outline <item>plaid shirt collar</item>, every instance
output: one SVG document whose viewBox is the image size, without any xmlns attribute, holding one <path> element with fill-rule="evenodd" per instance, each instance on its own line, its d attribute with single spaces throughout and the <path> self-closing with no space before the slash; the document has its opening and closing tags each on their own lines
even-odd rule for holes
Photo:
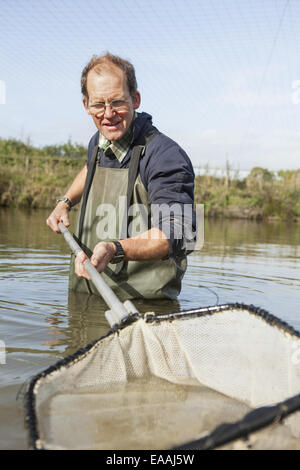
<svg viewBox="0 0 300 470">
<path fill-rule="evenodd" d="M 133 121 L 132 123 L 125 135 L 121 139 L 117 141 L 112 142 L 107 139 L 101 134 L 99 136 L 99 148 L 104 150 L 105 155 L 113 154 L 119 160 L 120 164 L 128 152 L 132 140 L 133 134 Z M 136 112 L 133 120 L 134 121 L 137 116 Z"/>
</svg>

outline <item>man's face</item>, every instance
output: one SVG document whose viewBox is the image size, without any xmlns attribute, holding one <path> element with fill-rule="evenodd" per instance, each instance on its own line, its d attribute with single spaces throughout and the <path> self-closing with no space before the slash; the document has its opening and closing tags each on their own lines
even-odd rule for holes
<svg viewBox="0 0 300 470">
<path fill-rule="evenodd" d="M 131 125 L 134 115 L 134 111 L 140 106 L 140 94 L 136 91 L 132 97 L 129 93 L 126 78 L 121 70 L 116 67 L 112 67 L 102 71 L 100 75 L 92 69 L 88 74 L 87 79 L 88 102 L 85 97 L 83 101 L 86 111 L 91 115 L 96 126 L 100 133 L 110 141 L 115 141 L 121 139 Z M 104 114 L 97 111 L 97 103 L 105 103 L 106 105 L 116 100 L 120 100 L 125 102 L 123 106 L 118 110 L 112 110 L 110 106 L 106 106 Z"/>
</svg>

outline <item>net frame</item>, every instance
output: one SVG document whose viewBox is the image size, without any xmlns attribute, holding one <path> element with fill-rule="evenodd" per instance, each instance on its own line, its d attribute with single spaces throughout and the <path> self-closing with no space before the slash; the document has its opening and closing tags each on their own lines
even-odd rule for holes
<svg viewBox="0 0 300 470">
<path fill-rule="evenodd" d="M 277 328 L 300 340 L 300 333 L 287 323 L 265 310 L 255 306 L 238 303 L 230 303 L 217 306 L 199 308 L 164 314 L 147 313 L 143 314 L 136 313 L 129 316 L 120 324 L 113 327 L 104 335 L 39 373 L 31 380 L 24 398 L 25 422 L 28 432 L 29 447 L 34 450 L 41 450 L 40 435 L 36 404 L 36 395 L 39 383 L 49 375 L 63 367 L 68 367 L 85 356 L 96 344 L 122 330 L 141 318 L 147 323 L 159 323 L 168 321 L 208 316 L 228 310 L 245 310 L 250 314 L 264 320 L 269 325 Z M 287 417 L 300 410 L 300 393 L 274 405 L 258 407 L 248 413 L 240 420 L 230 423 L 224 423 L 218 426 L 210 433 L 203 437 L 172 448 L 169 450 L 189 450 L 193 449 L 206 450 L 215 449 L 241 438 L 246 441 L 249 434 L 260 430 L 269 425 L 281 422 Z"/>
</svg>

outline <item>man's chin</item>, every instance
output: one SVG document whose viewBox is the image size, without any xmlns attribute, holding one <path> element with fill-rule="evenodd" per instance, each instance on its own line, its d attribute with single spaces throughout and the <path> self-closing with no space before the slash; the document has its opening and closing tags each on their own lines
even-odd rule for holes
<svg viewBox="0 0 300 470">
<path fill-rule="evenodd" d="M 107 139 L 111 141 L 115 141 L 118 140 L 122 138 L 125 132 L 123 129 L 121 130 L 112 129 L 112 130 L 105 128 L 101 128 L 100 131 L 101 134 Z"/>
</svg>

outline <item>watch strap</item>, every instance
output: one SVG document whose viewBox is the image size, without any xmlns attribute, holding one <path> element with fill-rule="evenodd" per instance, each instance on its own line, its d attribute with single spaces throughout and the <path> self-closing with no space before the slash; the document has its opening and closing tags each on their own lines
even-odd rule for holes
<svg viewBox="0 0 300 470">
<path fill-rule="evenodd" d="M 113 259 L 110 262 L 110 263 L 115 264 L 119 263 L 124 260 L 125 254 L 121 244 L 119 241 L 115 241 L 111 242 L 116 246 L 116 252 Z"/>
<path fill-rule="evenodd" d="M 65 196 L 62 196 L 58 198 L 56 202 L 64 202 L 69 206 L 69 210 L 71 210 L 72 206 L 72 202 Z"/>
</svg>

